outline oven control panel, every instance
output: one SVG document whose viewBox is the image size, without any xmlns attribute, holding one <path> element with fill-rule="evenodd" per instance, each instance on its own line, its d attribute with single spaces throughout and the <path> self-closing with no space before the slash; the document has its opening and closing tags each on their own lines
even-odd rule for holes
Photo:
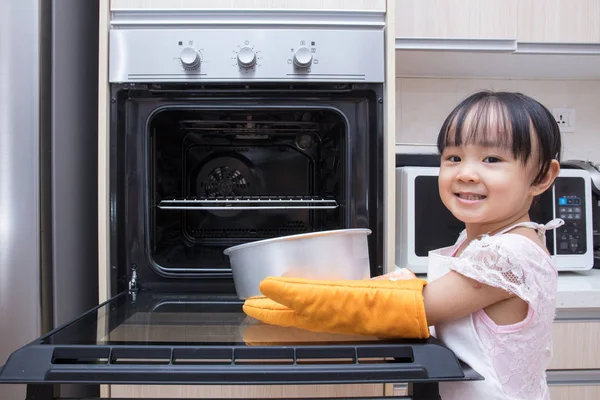
<svg viewBox="0 0 600 400">
<path fill-rule="evenodd" d="M 337 30 L 267 29 L 116 29 L 110 31 L 109 56 L 109 79 L 111 83 L 133 82 L 260 81 L 368 82 L 373 83 L 384 83 L 384 34 L 382 29 L 341 29 Z"/>
</svg>

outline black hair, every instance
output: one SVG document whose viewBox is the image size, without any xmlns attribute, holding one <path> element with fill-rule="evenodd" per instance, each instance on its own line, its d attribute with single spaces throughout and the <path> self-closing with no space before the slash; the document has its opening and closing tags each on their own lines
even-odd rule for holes
<svg viewBox="0 0 600 400">
<path fill-rule="evenodd" d="M 532 152 L 532 137 L 537 138 L 540 169 L 532 184 L 539 183 L 547 173 L 553 158 L 560 162 L 561 150 L 561 138 L 558 125 L 550 111 L 540 103 L 532 98 L 520 93 L 504 92 L 495 92 L 486 90 L 472 94 L 455 107 L 443 123 L 438 136 L 437 145 L 440 155 L 446 146 L 459 146 L 463 144 L 489 145 L 510 148 L 515 158 L 526 164 Z"/>
</svg>

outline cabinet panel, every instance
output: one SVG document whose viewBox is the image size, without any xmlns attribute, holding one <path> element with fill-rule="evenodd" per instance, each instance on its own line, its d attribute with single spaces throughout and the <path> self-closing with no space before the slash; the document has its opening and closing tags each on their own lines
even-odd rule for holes
<svg viewBox="0 0 600 400">
<path fill-rule="evenodd" d="M 370 10 L 385 11 L 386 7 L 386 0 L 221 0 L 217 1 L 213 0 L 111 0 L 111 9 L 122 8 L 169 8 L 173 9 L 180 8 L 221 9 L 251 9 L 255 8 L 264 9 L 290 9 L 313 10 Z"/>
<path fill-rule="evenodd" d="M 518 41 L 525 42 L 583 43 L 600 43 L 600 0 L 518 0 L 518 20 L 517 35 Z"/>
<path fill-rule="evenodd" d="M 385 391 L 385 396 L 408 396 L 408 384 L 404 383 L 399 383 L 391 384 L 393 383 L 388 383 L 384 385 Z"/>
<path fill-rule="evenodd" d="M 596 400 L 600 398 L 600 385 L 596 386 L 551 386 L 550 388 L 551 400 Z"/>
<path fill-rule="evenodd" d="M 446 38 L 457 39 L 461 38 L 478 39 L 515 39 L 517 34 L 517 0 L 396 0 L 396 37 L 415 38 Z"/>
<path fill-rule="evenodd" d="M 595 369 L 600 368 L 600 359 L 598 355 L 600 351 L 600 322 L 557 322 L 553 324 L 553 356 L 550 364 L 549 369 Z"/>
<path fill-rule="evenodd" d="M 166 386 L 144 385 L 135 386 L 125 385 L 111 385 L 111 397 L 116 398 L 242 398 L 246 399 L 253 398 L 295 398 L 302 397 L 306 398 L 317 397 L 341 397 L 346 398 L 383 396 L 384 384 L 365 384 L 363 385 L 270 385 L 219 385 L 197 386 L 180 385 Z"/>
<path fill-rule="evenodd" d="M 109 265 L 110 261 L 109 246 L 110 241 L 109 188 L 109 171 L 108 167 L 109 153 L 109 106 L 108 63 L 108 36 L 110 16 L 110 9 L 109 0 L 99 0 L 99 17 L 98 92 L 98 250 L 98 274 L 99 304 L 104 302 L 110 298 L 110 269 Z M 100 393 L 101 397 L 108 397 L 110 390 L 109 385 L 100 385 Z"/>
</svg>

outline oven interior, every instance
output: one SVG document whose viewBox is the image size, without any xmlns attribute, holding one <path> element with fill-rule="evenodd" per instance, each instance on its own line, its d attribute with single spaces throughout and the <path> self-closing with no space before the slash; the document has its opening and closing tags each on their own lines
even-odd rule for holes
<svg viewBox="0 0 600 400">
<path fill-rule="evenodd" d="M 154 267 L 164 272 L 171 272 L 229 268 L 228 257 L 222 253 L 225 248 L 251 241 L 328 229 L 338 229 L 345 226 L 344 210 L 347 172 L 346 166 L 347 126 L 344 118 L 334 110 L 288 109 L 217 109 L 185 107 L 171 108 L 167 107 L 155 113 L 148 121 L 148 140 L 149 256 Z"/>
</svg>

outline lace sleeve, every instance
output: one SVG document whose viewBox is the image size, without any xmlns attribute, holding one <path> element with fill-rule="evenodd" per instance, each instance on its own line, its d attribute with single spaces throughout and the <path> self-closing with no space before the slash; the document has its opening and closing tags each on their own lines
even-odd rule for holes
<svg viewBox="0 0 600 400">
<path fill-rule="evenodd" d="M 556 272 L 551 266 L 549 257 L 534 243 L 524 236 L 515 234 L 505 234 L 496 236 L 485 236 L 470 243 L 460 256 L 456 258 L 450 268 L 463 275 L 490 286 L 501 288 L 519 297 L 531 305 L 538 305 L 538 297 L 554 279 Z"/>
</svg>

